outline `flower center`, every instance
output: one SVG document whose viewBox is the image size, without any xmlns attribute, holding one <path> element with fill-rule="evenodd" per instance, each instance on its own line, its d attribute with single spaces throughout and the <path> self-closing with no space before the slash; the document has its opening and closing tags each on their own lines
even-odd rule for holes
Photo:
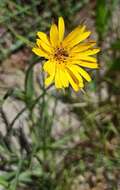
<svg viewBox="0 0 120 190">
<path fill-rule="evenodd" d="M 67 57 L 68 59 L 68 52 L 62 48 L 57 48 L 55 51 L 55 52 L 54 56 L 56 60 L 60 62 L 64 62 L 66 59 Z"/>
</svg>

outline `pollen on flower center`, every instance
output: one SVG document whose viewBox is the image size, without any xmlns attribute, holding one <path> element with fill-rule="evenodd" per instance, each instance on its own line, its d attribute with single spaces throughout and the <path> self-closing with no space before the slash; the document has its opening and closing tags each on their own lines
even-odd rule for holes
<svg viewBox="0 0 120 190">
<path fill-rule="evenodd" d="M 67 51 L 62 48 L 57 48 L 55 51 L 54 57 L 57 61 L 61 62 L 65 61 L 68 56 L 69 56 Z"/>
</svg>

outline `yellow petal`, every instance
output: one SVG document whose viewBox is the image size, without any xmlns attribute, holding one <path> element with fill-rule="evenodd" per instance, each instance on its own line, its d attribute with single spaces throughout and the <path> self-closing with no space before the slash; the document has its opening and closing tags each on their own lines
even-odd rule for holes
<svg viewBox="0 0 120 190">
<path fill-rule="evenodd" d="M 76 36 L 76 38 L 69 44 L 69 48 L 73 47 L 74 46 L 84 40 L 88 37 L 90 37 L 88 36 L 92 33 L 90 32 L 84 32 L 83 34 Z"/>
<path fill-rule="evenodd" d="M 77 78 L 76 80 L 76 78 L 72 72 L 67 68 L 66 68 L 65 72 L 68 79 L 68 80 L 75 91 L 78 91 L 79 89 L 79 82 Z"/>
<path fill-rule="evenodd" d="M 37 46 L 40 47 L 41 45 L 41 41 L 42 40 L 38 39 L 36 41 Z"/>
<path fill-rule="evenodd" d="M 76 70 L 80 73 L 80 75 L 84 78 L 89 82 L 91 81 L 91 78 L 89 74 L 83 69 L 76 65 L 72 66 L 77 69 Z"/>
<path fill-rule="evenodd" d="M 85 56 L 97 54 L 100 50 L 99 48 L 94 48 L 94 49 L 81 52 L 77 53 L 77 55 L 82 56 L 84 56 L 85 54 Z"/>
<path fill-rule="evenodd" d="M 94 68 L 98 68 L 98 66 L 99 68 L 98 63 L 95 63 L 87 61 L 75 61 L 77 62 L 73 62 L 73 64 L 83 66 L 81 67 Z"/>
<path fill-rule="evenodd" d="M 56 67 L 55 80 L 55 87 L 58 88 L 62 88 L 62 84 L 60 78 L 60 70 L 58 66 Z"/>
<path fill-rule="evenodd" d="M 36 42 L 38 46 L 38 47 L 42 47 L 42 49 L 49 53 L 52 53 L 52 48 L 46 44 L 46 43 L 39 39 L 38 38 Z"/>
<path fill-rule="evenodd" d="M 79 35 L 77 34 L 82 34 L 85 29 L 85 26 L 79 26 L 77 27 L 71 32 L 66 36 L 63 42 L 64 46 L 65 45 L 73 40 L 74 40 L 75 37 Z"/>
<path fill-rule="evenodd" d="M 47 58 L 48 59 L 49 58 L 49 54 L 41 49 L 36 47 L 33 47 L 32 50 L 36 55 Z"/>
<path fill-rule="evenodd" d="M 63 87 L 65 88 L 69 86 L 69 81 L 68 80 L 65 72 L 64 69 L 61 68 L 60 71 L 60 79 Z"/>
<path fill-rule="evenodd" d="M 82 52 L 91 48 L 96 45 L 96 42 L 94 41 L 89 41 L 91 42 L 87 42 L 85 43 L 79 44 L 75 46 L 71 49 L 71 52 Z"/>
<path fill-rule="evenodd" d="M 59 40 L 61 43 L 64 37 L 65 27 L 64 21 L 62 17 L 59 17 L 58 27 L 59 35 Z"/>
<path fill-rule="evenodd" d="M 65 38 L 63 42 L 63 46 L 69 46 L 67 47 L 71 48 L 87 38 L 91 33 L 90 31 L 84 32 L 85 28 L 85 26 L 81 27 L 83 28 L 79 27 L 78 29 L 78 27 Z"/>
<path fill-rule="evenodd" d="M 52 75 L 54 72 L 54 65 L 55 67 L 54 62 L 52 62 L 48 60 L 48 61 L 45 62 L 43 66 L 44 71 L 48 73 L 50 74 L 48 75 Z"/>
<path fill-rule="evenodd" d="M 89 56 L 85 55 L 80 56 L 82 55 L 79 54 L 77 53 L 73 55 L 70 59 L 72 61 L 77 61 L 82 60 L 96 63 L 97 61 L 98 60 L 94 57 Z"/>
<path fill-rule="evenodd" d="M 83 56 L 79 59 L 84 60 L 85 60 L 93 62 L 97 62 L 97 59 L 95 57 L 87 56 Z"/>
<path fill-rule="evenodd" d="M 49 73 L 49 78 L 48 76 L 45 80 L 45 85 L 48 86 L 53 82 L 55 76 L 56 64 L 57 63 L 53 62 L 48 61 L 46 62 L 45 63 L 43 67 L 44 70 L 48 73 Z"/>
<path fill-rule="evenodd" d="M 53 81 L 54 77 L 51 75 L 45 79 L 45 86 L 49 86 Z"/>
<path fill-rule="evenodd" d="M 38 37 L 45 43 L 49 46 L 50 46 L 50 42 L 47 35 L 43 32 L 37 32 Z"/>
<path fill-rule="evenodd" d="M 69 68 L 74 74 L 77 79 L 78 79 L 79 83 L 79 87 L 83 88 L 84 87 L 83 80 L 79 73 L 77 68 L 73 65 L 70 67 Z"/>
<path fill-rule="evenodd" d="M 59 40 L 58 28 L 56 28 L 58 27 L 54 24 L 51 25 L 50 34 L 50 41 L 53 47 L 57 47 Z"/>
</svg>

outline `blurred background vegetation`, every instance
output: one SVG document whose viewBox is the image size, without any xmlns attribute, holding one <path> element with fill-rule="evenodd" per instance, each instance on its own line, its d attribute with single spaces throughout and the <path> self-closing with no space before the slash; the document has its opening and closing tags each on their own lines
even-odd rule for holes
<svg viewBox="0 0 120 190">
<path fill-rule="evenodd" d="M 120 0 L 114 0 L 44 0 L 0 0 L 0 190 L 91 190 L 120 190 L 120 81 L 120 20 Z M 31 48 L 35 40 L 37 31 L 41 31 L 48 32 L 52 21 L 56 22 L 59 16 L 63 16 L 66 24 L 66 31 L 68 32 L 80 23 L 85 23 L 92 32 L 92 38 L 96 39 L 98 45 L 101 49 L 101 53 L 97 56 L 100 66 L 100 70 L 90 72 L 93 80 L 90 84 L 86 84 L 85 92 L 74 93 L 71 88 L 65 91 L 57 91 L 52 87 L 46 91 L 43 84 L 44 78 L 41 65 L 43 61 L 32 53 Z"/>
</svg>

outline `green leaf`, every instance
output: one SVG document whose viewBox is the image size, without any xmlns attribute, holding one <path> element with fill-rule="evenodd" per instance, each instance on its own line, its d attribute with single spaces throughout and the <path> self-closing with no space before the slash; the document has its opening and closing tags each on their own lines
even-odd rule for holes
<svg viewBox="0 0 120 190">
<path fill-rule="evenodd" d="M 5 94 L 3 98 L 5 100 L 10 96 L 13 94 L 13 89 L 9 89 Z"/>
<path fill-rule="evenodd" d="M 31 175 L 32 175 L 31 171 L 24 171 L 26 172 L 22 172 L 19 176 L 19 181 L 23 183 L 31 182 Z"/>
<path fill-rule="evenodd" d="M 96 85 L 97 87 L 96 82 L 97 81 L 92 81 L 89 83 L 89 87 L 92 92 L 95 92 L 96 90 Z"/>
<path fill-rule="evenodd" d="M 113 125 L 112 121 L 111 124 L 110 122 L 108 128 L 109 126 L 108 130 L 109 128 L 109 131 L 111 131 L 116 135 L 120 134 L 119 133 L 117 130 L 117 128 Z"/>
<path fill-rule="evenodd" d="M 110 14 L 106 0 L 97 0 L 96 11 L 96 23 L 97 31 L 101 37 L 102 36 L 103 36 L 106 31 L 108 27 L 108 22 L 110 15 Z"/>
<path fill-rule="evenodd" d="M 111 46 L 112 49 L 115 50 L 120 50 L 120 39 L 117 39 Z"/>
<path fill-rule="evenodd" d="M 117 70 L 116 71 L 118 70 L 119 72 L 120 68 L 120 58 L 115 58 L 117 59 L 114 59 L 111 66 L 109 70 L 115 70 L 113 71 Z"/>
<path fill-rule="evenodd" d="M 4 186 L 2 187 L 7 187 L 9 183 L 8 181 L 13 177 L 14 177 L 15 173 L 16 172 L 2 172 L 0 175 L 0 185 Z"/>
<path fill-rule="evenodd" d="M 25 95 L 24 92 L 18 89 L 14 89 L 13 91 L 13 89 L 9 89 L 6 93 L 3 98 L 3 100 L 5 100 L 9 97 L 11 96 L 15 98 L 20 100 L 24 100 L 25 99 Z"/>
<path fill-rule="evenodd" d="M 115 8 L 118 5 L 119 1 L 117 0 L 110 0 L 109 4 L 108 5 L 108 1 L 104 0 L 97 0 L 96 7 L 96 28 L 100 38 L 102 39 L 107 31 L 108 31 L 110 25 L 109 24 L 110 19 Z"/>
<path fill-rule="evenodd" d="M 21 171 L 22 165 L 24 160 L 22 157 L 19 161 L 17 171 L 16 169 L 15 178 L 11 181 L 10 186 L 9 190 L 10 189 L 11 190 L 16 190 L 19 183 L 19 178 Z"/>
<path fill-rule="evenodd" d="M 32 48 L 34 45 L 35 44 L 30 41 L 30 40 L 23 36 L 19 34 L 15 31 L 13 27 L 9 26 L 8 27 L 8 28 L 16 37 L 17 38 L 19 39 L 21 43 L 27 44 L 28 46 Z"/>
<path fill-rule="evenodd" d="M 0 177 L 0 186 L 7 187 L 8 186 L 8 182 L 1 176 Z"/>
<path fill-rule="evenodd" d="M 79 165 L 80 171 L 83 172 L 85 171 L 85 164 L 83 160 L 80 160 Z"/>
<path fill-rule="evenodd" d="M 25 83 L 25 89 L 26 99 L 26 103 L 30 104 L 28 103 L 33 100 L 34 91 L 33 76 L 33 64 L 31 64 L 28 69 L 26 74 Z"/>
</svg>

